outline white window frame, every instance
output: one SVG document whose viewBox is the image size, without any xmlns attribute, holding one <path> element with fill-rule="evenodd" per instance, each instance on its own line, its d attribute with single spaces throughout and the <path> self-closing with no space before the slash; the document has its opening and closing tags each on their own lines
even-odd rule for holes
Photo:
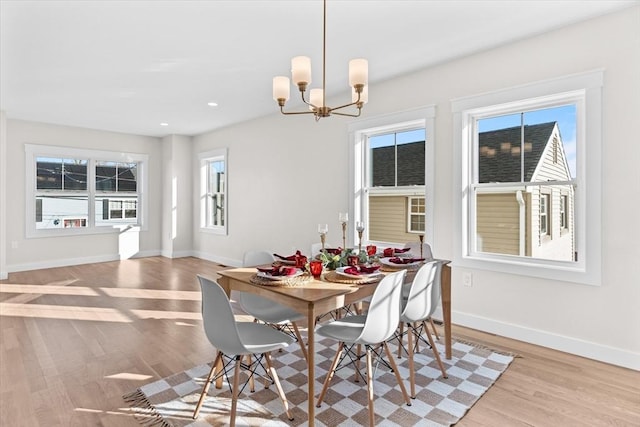
<svg viewBox="0 0 640 427">
<path fill-rule="evenodd" d="M 485 94 L 452 100 L 454 147 L 454 186 L 460 190 L 461 197 L 455 199 L 454 222 L 454 266 L 487 270 L 599 286 L 601 282 L 602 269 L 601 252 L 602 239 L 601 235 L 602 149 L 602 91 L 605 71 L 597 70 L 579 74 L 567 76 Z M 578 260 L 570 262 L 472 252 L 470 242 L 470 234 L 473 230 L 469 186 L 472 181 L 473 141 L 473 122 L 479 113 L 487 115 L 513 110 L 514 106 L 524 109 L 556 104 L 566 104 L 568 99 L 573 99 L 577 107 L 576 130 L 577 168 L 574 217 Z"/>
<path fill-rule="evenodd" d="M 221 235 L 228 235 L 228 213 L 229 169 L 228 152 L 226 148 L 220 148 L 198 154 L 200 170 L 200 186 L 199 190 L 200 210 L 200 231 L 207 233 Z M 220 226 L 213 226 L 208 224 L 208 205 L 207 200 L 209 192 L 208 185 L 208 164 L 215 161 L 223 161 L 225 165 L 225 182 L 224 205 L 224 225 Z"/>
<path fill-rule="evenodd" d="M 26 221 L 26 238 L 52 237 L 112 233 L 116 233 L 126 229 L 135 229 L 143 231 L 148 230 L 147 211 L 148 177 L 147 175 L 149 156 L 145 154 L 118 152 L 32 144 L 25 144 L 25 165 L 26 205 L 25 209 Z M 87 189 L 84 193 L 88 194 L 88 208 L 87 227 L 80 227 L 45 229 L 36 229 L 36 206 L 35 201 L 37 192 L 36 185 L 36 162 L 38 157 L 69 158 L 88 159 L 87 170 Z M 95 167 L 97 161 L 107 161 L 138 164 L 137 190 L 138 204 L 137 221 L 134 225 L 130 222 L 122 223 L 116 222 L 99 226 L 95 225 L 95 199 L 102 196 L 96 193 L 95 180 Z"/>
<path fill-rule="evenodd" d="M 425 226 L 425 243 L 435 246 L 433 216 L 434 209 L 435 153 L 434 146 L 435 124 L 435 106 L 427 106 L 420 108 L 353 122 L 348 127 L 350 145 L 349 150 L 349 186 L 352 190 L 349 194 L 350 218 L 355 218 L 349 224 L 364 220 L 369 217 L 366 191 L 368 155 L 367 150 L 367 135 L 376 133 L 393 132 L 419 128 L 424 128 L 426 136 L 425 141 L 425 183 L 424 190 L 414 195 L 425 197 L 425 206 L 432 215 L 426 215 Z M 377 245 L 388 245 L 403 244 L 407 242 L 381 242 L 369 240 L 367 223 L 364 231 L 363 240 Z M 380 194 L 393 194 L 399 192 L 406 194 L 406 190 L 411 187 L 395 187 L 391 189 L 379 189 Z M 355 230 L 351 230 L 355 242 L 357 237 Z"/>
</svg>

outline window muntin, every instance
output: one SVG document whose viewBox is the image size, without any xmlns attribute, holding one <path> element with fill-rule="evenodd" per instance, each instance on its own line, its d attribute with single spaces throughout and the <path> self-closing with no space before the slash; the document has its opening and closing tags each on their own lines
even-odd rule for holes
<svg viewBox="0 0 640 427">
<path fill-rule="evenodd" d="M 27 237 L 42 237 L 50 235 L 107 232 L 115 225 L 142 226 L 144 222 L 141 214 L 143 201 L 142 195 L 145 184 L 142 178 L 148 156 L 139 154 L 80 149 L 74 148 L 25 144 L 26 157 L 27 211 L 26 231 Z M 110 200 L 114 201 L 113 209 L 108 208 Z M 106 216 L 103 206 L 107 203 Z"/>
<path fill-rule="evenodd" d="M 227 205 L 228 193 L 228 166 L 227 153 L 226 149 L 218 149 L 199 154 L 200 164 L 200 197 L 201 201 L 200 218 L 200 226 L 203 231 L 216 234 L 227 234 L 228 215 Z"/>
</svg>

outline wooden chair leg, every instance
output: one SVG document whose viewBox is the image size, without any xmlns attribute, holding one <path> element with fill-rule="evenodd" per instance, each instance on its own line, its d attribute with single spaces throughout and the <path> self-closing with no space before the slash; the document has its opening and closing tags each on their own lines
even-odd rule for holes
<svg viewBox="0 0 640 427">
<path fill-rule="evenodd" d="M 410 388 L 410 396 L 413 400 L 416 398 L 415 383 L 415 370 L 414 361 L 413 338 L 413 329 L 409 327 L 408 334 L 408 356 L 409 366 Z"/>
<path fill-rule="evenodd" d="M 255 392 L 255 385 L 254 376 L 252 372 L 250 371 L 248 372 L 249 378 L 250 393 L 251 392 Z M 247 355 L 247 362 L 248 366 L 251 366 L 252 361 L 252 357 L 251 355 Z"/>
<path fill-rule="evenodd" d="M 401 358 L 402 356 L 402 344 L 403 340 L 404 324 L 403 322 L 400 322 L 399 326 L 398 341 L 398 358 Z"/>
<path fill-rule="evenodd" d="M 367 379 L 368 408 L 369 416 L 369 424 L 371 427 L 375 426 L 374 398 L 373 387 L 373 375 L 372 358 L 371 351 L 369 347 L 367 347 L 366 350 Z"/>
<path fill-rule="evenodd" d="M 334 359 L 331 366 L 330 370 L 327 374 L 322 390 L 317 400 L 316 407 L 320 407 L 323 400 L 329 384 L 335 373 L 335 369 L 336 369 L 344 348 L 344 343 L 340 342 Z"/>
<path fill-rule="evenodd" d="M 271 362 L 271 357 L 269 353 L 264 353 L 265 360 L 270 373 L 273 379 L 279 394 L 284 407 L 285 412 L 289 420 L 294 420 L 289 410 L 289 405 L 278 377 L 276 371 Z"/>
<path fill-rule="evenodd" d="M 209 387 L 216 373 L 217 368 L 220 361 L 222 357 L 222 353 L 218 351 L 215 359 L 212 365 L 212 367 L 203 387 L 202 392 L 193 414 L 192 418 L 196 419 L 198 415 L 203 402 L 208 392 Z"/>
<path fill-rule="evenodd" d="M 400 376 L 398 368 L 394 360 L 391 352 L 386 342 L 384 342 L 383 345 L 391 366 L 395 375 L 404 397 L 405 401 L 408 406 L 411 406 L 411 402 L 408 396 L 406 389 L 402 380 Z"/>
<path fill-rule="evenodd" d="M 295 322 L 291 324 L 293 325 L 292 326 L 302 353 L 305 360 L 308 361 L 308 354 L 306 346 L 299 331 L 299 329 L 296 323 Z"/>
<path fill-rule="evenodd" d="M 355 365 L 354 382 L 359 382 L 360 374 L 359 375 L 360 369 L 360 357 L 362 349 L 361 348 L 361 344 L 357 344 L 356 347 L 356 352 L 357 358 L 355 361 Z"/>
<path fill-rule="evenodd" d="M 433 330 L 433 332 L 436 338 L 436 340 L 439 340 L 440 338 L 434 322 L 432 318 L 429 318 L 429 322 Z"/>
<path fill-rule="evenodd" d="M 425 329 L 428 340 L 430 345 L 431 345 L 434 356 L 440 368 L 444 378 L 448 378 L 448 376 L 441 360 L 439 354 L 432 337 L 428 329 L 426 323 L 425 326 L 424 330 Z"/>
<path fill-rule="evenodd" d="M 237 406 L 238 394 L 239 384 L 239 380 L 241 364 L 241 356 L 236 356 L 236 362 L 234 372 L 233 380 L 232 397 L 232 404 L 230 418 L 230 427 L 235 427 L 235 422 Z"/>
</svg>

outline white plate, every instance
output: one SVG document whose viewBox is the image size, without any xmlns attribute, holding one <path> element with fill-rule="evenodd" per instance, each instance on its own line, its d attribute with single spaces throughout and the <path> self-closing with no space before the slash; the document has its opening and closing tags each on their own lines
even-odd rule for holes
<svg viewBox="0 0 640 427">
<path fill-rule="evenodd" d="M 344 270 L 350 268 L 349 266 L 345 267 L 340 267 L 335 270 L 337 274 L 351 278 L 367 278 L 381 274 L 382 274 L 378 269 L 375 273 L 365 274 L 354 275 L 346 273 L 345 272 Z"/>
<path fill-rule="evenodd" d="M 410 263 L 404 264 L 399 264 L 388 261 L 393 257 L 389 257 L 385 258 L 380 258 L 379 262 L 384 265 L 393 267 L 398 268 L 405 268 L 412 267 L 420 265 L 423 261 L 418 261 Z"/>
<path fill-rule="evenodd" d="M 272 276 L 271 274 L 264 272 L 258 272 L 257 275 L 259 277 L 271 280 L 278 281 L 296 277 L 302 275 L 303 273 L 304 272 L 299 269 L 292 275 L 288 275 Z"/>
</svg>

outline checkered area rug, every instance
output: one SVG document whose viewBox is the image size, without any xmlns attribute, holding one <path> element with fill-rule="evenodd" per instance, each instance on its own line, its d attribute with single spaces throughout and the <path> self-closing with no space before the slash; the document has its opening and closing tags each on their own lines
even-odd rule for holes
<svg viewBox="0 0 640 427">
<path fill-rule="evenodd" d="M 409 407 L 405 404 L 394 374 L 380 363 L 374 377 L 374 404 L 377 426 L 450 426 L 459 421 L 470 408 L 493 384 L 514 359 L 511 355 L 500 354 L 478 345 L 453 340 L 452 360 L 444 359 L 444 344 L 436 343 L 449 377 L 444 379 L 429 349 L 422 346 L 415 356 L 416 382 L 416 398 Z M 222 388 L 217 390 L 213 384 L 196 421 L 191 418 L 210 367 L 207 363 L 146 385 L 124 397 L 141 424 L 149 426 L 200 427 L 229 425 L 231 395 L 226 379 Z M 256 391 L 252 394 L 247 386 L 239 396 L 236 422 L 238 426 L 254 426 L 267 427 L 308 425 L 307 410 L 308 406 L 306 365 L 298 346 L 294 343 L 285 351 L 271 354 L 290 406 L 294 421 L 288 421 L 274 384 L 266 390 L 262 381 L 256 380 Z M 362 380 L 354 382 L 354 369 L 349 366 L 336 372 L 321 407 L 316 409 L 316 426 L 353 426 L 368 425 L 366 384 Z M 337 342 L 321 338 L 316 344 L 316 376 L 315 391 L 319 393 L 337 348 Z M 397 346 L 390 344 L 401 376 L 409 393 L 407 357 L 397 359 Z M 366 370 L 364 359 L 360 365 Z"/>
</svg>

